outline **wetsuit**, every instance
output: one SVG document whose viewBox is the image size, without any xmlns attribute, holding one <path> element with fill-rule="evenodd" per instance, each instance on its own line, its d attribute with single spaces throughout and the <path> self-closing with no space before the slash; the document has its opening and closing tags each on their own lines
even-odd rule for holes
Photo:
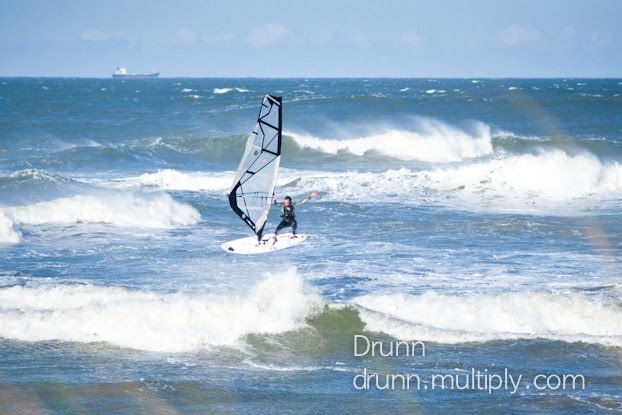
<svg viewBox="0 0 622 415">
<path fill-rule="evenodd" d="M 294 203 L 292 202 L 289 206 L 285 206 L 284 203 L 279 203 L 275 200 L 273 205 L 281 207 L 281 216 L 282 220 L 277 227 L 275 231 L 275 236 L 284 228 L 288 227 L 292 227 L 292 234 L 296 234 L 297 227 L 297 223 L 295 219 L 294 207 L 302 204 L 307 202 L 311 197 L 307 197 L 299 202 Z"/>
</svg>

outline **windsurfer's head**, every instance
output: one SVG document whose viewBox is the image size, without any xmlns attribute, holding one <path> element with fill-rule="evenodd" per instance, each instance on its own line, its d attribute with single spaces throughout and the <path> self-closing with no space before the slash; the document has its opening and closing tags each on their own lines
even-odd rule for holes
<svg viewBox="0 0 622 415">
<path fill-rule="evenodd" d="M 284 205 L 286 206 L 290 206 L 291 204 L 291 198 L 290 196 L 286 196 L 284 199 Z"/>
</svg>

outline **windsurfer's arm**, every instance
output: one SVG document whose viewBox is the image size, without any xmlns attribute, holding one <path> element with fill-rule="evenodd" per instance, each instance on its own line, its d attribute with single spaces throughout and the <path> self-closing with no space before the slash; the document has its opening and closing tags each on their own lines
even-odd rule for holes
<svg viewBox="0 0 622 415">
<path fill-rule="evenodd" d="M 273 194 L 272 199 L 272 203 L 274 206 L 281 207 L 283 206 L 283 203 L 281 202 L 277 202 L 277 199 L 276 194 Z"/>
<path fill-rule="evenodd" d="M 317 195 L 318 194 L 314 191 L 308 196 L 300 201 L 295 203 L 294 205 L 297 206 L 302 205 L 302 204 L 307 202 L 312 198 L 316 197 Z"/>
</svg>

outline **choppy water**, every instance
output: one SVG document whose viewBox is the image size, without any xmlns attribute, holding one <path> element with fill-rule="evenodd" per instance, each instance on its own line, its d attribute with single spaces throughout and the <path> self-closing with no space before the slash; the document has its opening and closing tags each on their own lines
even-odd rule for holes
<svg viewBox="0 0 622 415">
<path fill-rule="evenodd" d="M 620 366 L 622 344 L 621 260 L 622 238 L 622 80 L 583 79 L 350 79 L 177 79 L 135 80 L 2 78 L 0 82 L 0 386 L 0 403 L 43 413 L 156 413 L 387 412 L 404 413 L 493 412 L 604 413 L 622 409 Z M 232 256 L 219 249 L 222 242 L 249 235 L 245 226 L 229 209 L 225 196 L 264 92 L 283 96 L 285 133 L 282 168 L 276 193 L 301 198 L 314 189 L 320 196 L 297 211 L 300 230 L 312 236 L 302 247 L 261 256 Z M 588 380 L 585 390 L 533 390 L 522 386 L 517 392 L 356 390 L 351 381 L 364 368 L 381 373 L 468 374 L 472 368 L 502 373 L 504 368 L 530 379 L 539 374 L 582 374 Z M 375 340 L 420 340 L 427 346 L 426 357 L 353 357 L 353 335 L 364 334 Z M 278 224 L 274 213 L 266 229 Z"/>
</svg>

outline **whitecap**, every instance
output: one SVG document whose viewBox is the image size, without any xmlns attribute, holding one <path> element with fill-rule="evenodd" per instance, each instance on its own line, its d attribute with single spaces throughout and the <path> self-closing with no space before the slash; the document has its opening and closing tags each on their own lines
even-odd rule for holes
<svg viewBox="0 0 622 415">
<path fill-rule="evenodd" d="M 367 330 L 383 332 L 401 340 L 416 340 L 446 343 L 483 342 L 497 340 L 545 338 L 553 340 L 576 341 L 621 347 L 622 343 L 622 307 L 605 301 L 576 294 L 561 294 L 537 292 L 521 292 L 490 294 L 467 293 L 458 295 L 441 294 L 429 291 L 419 295 L 395 294 L 370 294 L 353 299 L 352 303 L 360 307 L 361 319 L 365 322 Z"/>
<path fill-rule="evenodd" d="M 22 235 L 16 228 L 14 222 L 8 217 L 5 214 L 1 209 L 0 212 L 0 245 L 10 245 L 20 243 Z"/>
<path fill-rule="evenodd" d="M 86 343 L 104 342 L 121 347 L 161 352 L 188 352 L 220 346 L 243 347 L 247 335 L 281 333 L 305 327 L 307 318 L 321 310 L 323 300 L 314 290 L 306 286 L 294 269 L 290 268 L 284 272 L 266 275 L 263 280 L 242 295 L 217 296 L 206 293 L 161 293 L 95 285 L 59 283 L 32 287 L 14 286 L 0 289 L 0 337 L 24 341 L 43 341 L 50 340 Z"/>
<path fill-rule="evenodd" d="M 175 201 L 172 197 L 165 193 L 137 194 L 139 193 L 117 191 L 104 194 L 85 194 L 55 199 L 24 206 L 5 208 L 15 222 L 26 225 L 92 223 L 104 223 L 122 227 L 153 228 L 167 228 L 196 224 L 200 218 L 199 212 L 192 206 Z"/>
</svg>

